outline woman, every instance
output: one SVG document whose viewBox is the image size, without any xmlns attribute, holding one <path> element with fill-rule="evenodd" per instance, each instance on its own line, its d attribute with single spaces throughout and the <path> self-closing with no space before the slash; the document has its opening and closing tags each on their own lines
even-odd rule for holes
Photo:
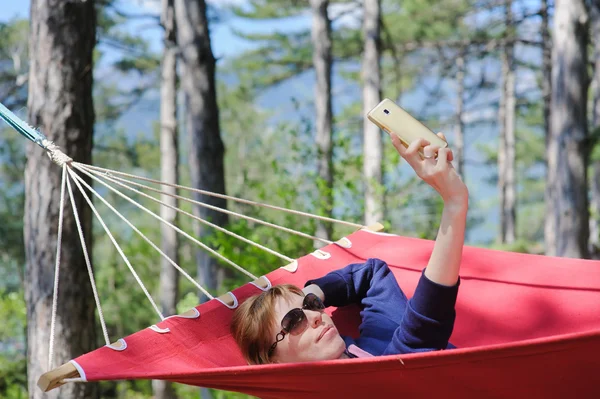
<svg viewBox="0 0 600 399">
<path fill-rule="evenodd" d="M 452 332 L 455 316 L 454 308 L 459 284 L 459 272 L 463 246 L 468 202 L 468 190 L 451 164 L 453 155 L 450 149 L 437 147 L 422 139 L 415 141 L 406 149 L 395 135 L 391 135 L 393 144 L 398 152 L 409 164 L 420 178 L 436 190 L 443 199 L 444 207 L 438 233 L 430 259 L 419 281 L 413 297 L 408 301 L 385 262 L 373 258 L 362 264 L 353 264 L 306 283 L 304 289 L 289 285 L 281 285 L 246 300 L 236 311 L 232 320 L 231 331 L 245 358 L 251 364 L 300 362 L 418 352 L 444 349 L 454 347 L 448 342 Z M 360 304 L 361 308 L 360 338 L 341 337 L 332 320 L 323 310 L 327 306 L 343 306 L 352 303 Z M 424 159 L 417 151 L 423 147 Z"/>
</svg>

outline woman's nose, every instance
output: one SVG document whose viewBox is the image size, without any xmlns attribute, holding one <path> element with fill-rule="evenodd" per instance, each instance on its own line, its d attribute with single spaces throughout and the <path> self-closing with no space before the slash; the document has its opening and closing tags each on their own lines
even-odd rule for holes
<svg viewBox="0 0 600 399">
<path fill-rule="evenodd" d="M 311 327 L 314 328 L 318 327 L 322 322 L 322 313 L 317 311 L 307 310 L 305 310 L 306 315 L 308 320 Z"/>
</svg>

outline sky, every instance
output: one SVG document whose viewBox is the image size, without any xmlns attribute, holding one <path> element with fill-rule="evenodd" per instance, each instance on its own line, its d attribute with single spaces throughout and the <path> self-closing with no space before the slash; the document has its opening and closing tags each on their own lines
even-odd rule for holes
<svg viewBox="0 0 600 399">
<path fill-rule="evenodd" d="M 232 28 L 246 32 L 258 33 L 276 30 L 297 30 L 309 27 L 310 19 L 307 15 L 287 19 L 285 22 L 277 21 L 256 22 L 225 15 L 220 15 L 222 19 L 219 24 L 211 25 L 211 42 L 216 59 L 234 56 L 250 48 L 251 44 L 233 34 Z M 313 75 L 309 73 L 278 86 L 260 100 L 262 105 L 279 107 L 279 114 L 286 115 L 295 112 L 291 96 L 310 98 L 313 92 L 312 85 Z M 475 200 L 487 204 L 495 199 L 496 193 L 495 188 L 484 182 L 491 172 L 488 168 L 481 168 L 482 156 L 478 151 L 472 151 L 467 148 L 469 160 L 476 166 L 467 166 L 466 173 L 468 186 L 476 188 L 471 190 Z M 137 20 L 127 25 L 129 32 L 142 36 L 149 41 L 152 49 L 158 52 L 161 48 L 161 29 L 154 23 Z M 469 241 L 475 244 L 483 243 L 494 238 L 498 219 L 497 211 L 486 211 L 484 224 L 472 231 Z M 29 18 L 29 1 L 21 0 L 0 0 L 0 21 L 6 21 L 15 18 Z M 158 14 L 160 1 L 156 0 L 121 0 L 122 10 L 135 15 L 141 12 Z M 401 105 L 414 109 L 423 108 L 424 97 L 423 90 L 418 90 L 403 96 Z M 138 131 L 145 129 L 152 132 L 151 118 L 144 118 L 147 122 L 141 127 L 137 116 L 122 121 L 121 127 L 128 129 L 133 127 Z M 469 133 L 475 139 L 466 141 L 467 146 L 474 146 L 486 141 L 491 134 L 488 130 Z M 356 15 L 351 14 L 340 20 L 338 24 L 356 24 Z M 208 0 L 218 6 L 225 2 L 242 4 L 245 0 Z M 356 98 L 351 97 L 344 100 L 342 96 L 336 96 L 336 109 L 342 104 Z M 338 79 L 334 79 L 334 90 L 344 84 Z M 428 82 L 426 78 L 422 83 L 431 87 L 435 82 Z M 453 104 L 445 103 L 434 106 L 453 107 Z M 452 126 L 448 125 L 444 127 L 446 133 L 451 132 Z M 111 50 L 107 49 L 107 59 L 111 57 Z M 339 9 L 332 10 L 334 14 L 344 11 Z M 493 206 L 489 209 L 498 209 Z"/>
<path fill-rule="evenodd" d="M 281 26 L 281 22 L 263 22 L 259 23 L 237 18 L 226 18 L 221 24 L 211 27 L 212 45 L 216 57 L 224 57 L 237 54 L 248 48 L 248 43 L 233 34 L 231 27 L 235 25 L 236 29 L 252 31 L 258 33 L 262 31 L 270 31 Z M 0 0 L 0 21 L 7 21 L 14 18 L 29 18 L 29 0 Z M 132 14 L 139 14 L 143 9 L 147 13 L 154 13 L 158 15 L 160 11 L 159 6 L 161 0 L 121 0 L 121 9 Z M 154 50 L 160 50 L 161 46 L 160 38 L 161 32 L 159 28 L 148 28 L 148 22 L 130 23 L 129 30 L 138 34 L 149 40 Z M 286 22 L 286 29 L 299 29 L 306 25 L 305 18 L 289 18 Z M 227 3 L 243 3 L 239 0 L 214 0 L 208 2 L 218 6 Z"/>
</svg>

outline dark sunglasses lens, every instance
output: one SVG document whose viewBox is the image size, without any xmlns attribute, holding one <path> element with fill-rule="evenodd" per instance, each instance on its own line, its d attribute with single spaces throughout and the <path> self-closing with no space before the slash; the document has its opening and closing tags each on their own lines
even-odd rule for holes
<svg viewBox="0 0 600 399">
<path fill-rule="evenodd" d="M 313 294 L 308 294 L 304 299 L 303 307 L 306 309 L 313 310 L 321 310 L 325 308 L 324 304 L 323 303 L 318 296 L 317 296 Z"/>
<path fill-rule="evenodd" d="M 304 313 L 301 309 L 296 308 L 288 312 L 284 317 L 281 324 L 282 328 L 285 332 L 293 334 L 301 329 L 303 325 L 306 321 L 306 317 Z"/>
</svg>

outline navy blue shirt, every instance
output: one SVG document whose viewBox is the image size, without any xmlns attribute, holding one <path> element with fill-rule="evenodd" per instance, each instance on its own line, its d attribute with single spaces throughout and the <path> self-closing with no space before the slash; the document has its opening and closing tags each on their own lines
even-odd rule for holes
<svg viewBox="0 0 600 399">
<path fill-rule="evenodd" d="M 455 347 L 449 343 L 455 320 L 455 306 L 460 280 L 455 286 L 445 286 L 432 282 L 422 273 L 413 296 L 409 301 L 399 286 L 397 281 L 386 263 L 379 259 L 369 259 L 364 263 L 351 264 L 341 269 L 329 273 L 323 277 L 308 281 L 306 285 L 317 284 L 325 294 L 325 305 L 340 307 L 351 304 L 358 304 L 361 308 L 361 323 L 359 327 L 360 338 L 343 337 L 347 347 L 353 344 L 375 356 L 430 351 Z"/>
</svg>

